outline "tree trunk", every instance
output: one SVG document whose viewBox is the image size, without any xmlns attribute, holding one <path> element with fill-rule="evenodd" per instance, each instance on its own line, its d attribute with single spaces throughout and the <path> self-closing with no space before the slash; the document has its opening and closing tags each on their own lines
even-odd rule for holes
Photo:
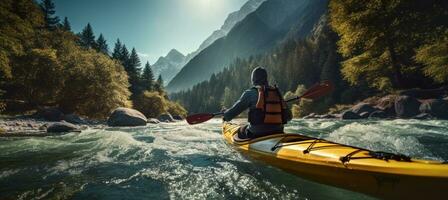
<svg viewBox="0 0 448 200">
<path fill-rule="evenodd" d="M 389 40 L 388 42 L 388 46 L 387 48 L 390 54 L 390 58 L 393 70 L 393 74 L 395 82 L 395 85 L 399 88 L 403 88 L 404 86 L 402 74 L 400 66 L 398 62 L 396 52 L 395 52 L 393 43 Z"/>
</svg>

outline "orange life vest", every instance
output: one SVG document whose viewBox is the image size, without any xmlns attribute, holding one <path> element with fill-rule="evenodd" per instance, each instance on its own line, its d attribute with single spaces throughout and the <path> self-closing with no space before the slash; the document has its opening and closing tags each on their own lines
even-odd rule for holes
<svg viewBox="0 0 448 200">
<path fill-rule="evenodd" d="M 258 98 L 256 108 L 249 111 L 249 122 L 254 125 L 261 124 L 271 124 L 276 125 L 286 124 L 286 119 L 285 115 L 287 107 L 285 102 L 278 88 L 269 86 L 258 86 L 254 88 L 258 89 Z"/>
</svg>

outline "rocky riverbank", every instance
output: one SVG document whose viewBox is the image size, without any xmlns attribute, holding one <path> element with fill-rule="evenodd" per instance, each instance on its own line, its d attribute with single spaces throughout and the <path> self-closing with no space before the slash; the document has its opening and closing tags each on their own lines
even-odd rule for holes
<svg viewBox="0 0 448 200">
<path fill-rule="evenodd" d="M 408 92 L 395 95 L 389 95 L 381 97 L 372 97 L 351 106 L 340 106 L 346 108 L 335 113 L 333 112 L 322 115 L 318 115 L 314 113 L 304 117 L 306 119 L 326 119 L 335 118 L 351 120 L 352 119 L 420 119 L 437 119 L 448 120 L 448 97 L 428 98 L 420 97 L 417 95 L 412 95 Z"/>
<path fill-rule="evenodd" d="M 163 122 L 173 122 L 183 120 L 181 116 L 172 116 L 169 114 L 160 115 L 158 119 L 152 118 L 146 118 L 143 114 L 136 110 L 127 108 L 118 108 L 112 112 L 107 121 L 105 120 L 94 120 L 80 117 L 73 114 L 65 114 L 56 108 L 44 108 L 31 115 L 9 116 L 0 116 L 0 137 L 34 136 L 42 136 L 55 135 L 70 132 L 79 132 L 88 128 L 102 129 L 108 126 L 123 126 L 127 127 L 136 126 L 144 126 L 148 123 L 156 124 Z"/>
</svg>

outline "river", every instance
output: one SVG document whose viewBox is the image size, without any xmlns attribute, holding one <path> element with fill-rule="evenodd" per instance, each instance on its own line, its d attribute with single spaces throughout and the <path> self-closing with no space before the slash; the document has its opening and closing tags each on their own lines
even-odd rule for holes
<svg viewBox="0 0 448 200">
<path fill-rule="evenodd" d="M 89 129 L 79 133 L 70 133 L 65 135 L 41 138 L 0 138 L 0 199 L 373 199 L 365 195 L 308 181 L 261 163 L 255 162 L 243 156 L 226 144 L 222 138 L 220 120 L 216 119 L 200 125 L 188 126 L 185 122 L 152 124 L 146 127 L 124 128 Z M 448 121 L 432 120 L 428 121 L 406 120 L 371 121 L 313 120 L 295 120 L 286 127 L 286 132 L 303 134 L 322 138 L 341 143 L 371 149 L 403 154 L 419 158 L 448 161 Z"/>
</svg>

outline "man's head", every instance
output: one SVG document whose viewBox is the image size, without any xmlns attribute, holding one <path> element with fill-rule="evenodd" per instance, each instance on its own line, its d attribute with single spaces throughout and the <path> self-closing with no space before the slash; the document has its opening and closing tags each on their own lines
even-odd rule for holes
<svg viewBox="0 0 448 200">
<path fill-rule="evenodd" d="M 251 78 L 253 86 L 254 85 L 268 85 L 268 81 L 267 72 L 263 67 L 256 67 L 252 72 Z"/>
</svg>

